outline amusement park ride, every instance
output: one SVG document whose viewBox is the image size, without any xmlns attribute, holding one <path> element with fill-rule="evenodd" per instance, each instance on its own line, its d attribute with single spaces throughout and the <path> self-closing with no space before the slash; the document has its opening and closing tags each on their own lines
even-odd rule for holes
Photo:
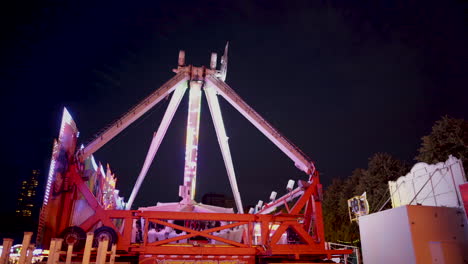
<svg viewBox="0 0 468 264">
<path fill-rule="evenodd" d="M 321 209 L 322 189 L 314 163 L 297 147 L 290 142 L 239 97 L 225 81 L 227 70 L 227 56 L 228 46 L 226 45 L 220 69 L 216 70 L 217 54 L 212 52 L 210 67 L 185 65 L 185 52 L 180 50 L 176 75 L 116 121 L 85 146 L 77 147 L 78 129 L 65 108 L 59 136 L 54 145 L 50 171 L 40 218 L 37 243 L 46 246 L 52 238 L 62 236 L 66 243 L 73 243 L 76 251 L 83 248 L 87 232 L 94 232 L 96 240 L 107 237 L 123 255 L 139 257 L 140 262 L 146 261 L 170 263 L 205 261 L 226 264 L 280 262 L 308 262 L 351 254 L 351 250 L 332 250 L 326 247 Z M 227 137 L 218 100 L 218 94 L 226 100 L 293 161 L 296 167 L 306 173 L 308 178 L 298 181 L 296 189 L 292 180 L 288 184 L 286 194 L 278 199 L 273 191 L 269 203 L 260 202 L 245 214 L 238 188 Z M 179 188 L 180 202 L 131 210 L 132 205 L 186 89 L 189 89 L 189 99 L 183 184 Z M 115 187 L 115 179 L 108 166 L 107 172 L 101 165 L 97 165 L 92 155 L 103 146 L 172 92 L 172 97 L 158 129 L 154 135 L 144 163 L 128 202 L 124 203 Z M 200 204 L 194 201 L 196 180 L 199 124 L 202 90 L 205 93 L 235 201 L 237 213 L 230 209 Z"/>
</svg>

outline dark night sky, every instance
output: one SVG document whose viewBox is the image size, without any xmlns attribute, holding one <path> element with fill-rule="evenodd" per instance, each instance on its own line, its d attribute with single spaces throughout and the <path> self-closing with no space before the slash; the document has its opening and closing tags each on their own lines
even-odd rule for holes
<svg viewBox="0 0 468 264">
<path fill-rule="evenodd" d="M 349 176 L 353 169 L 366 166 L 368 157 L 377 152 L 387 152 L 412 163 L 422 136 L 428 134 L 434 121 L 446 114 L 459 118 L 468 118 L 468 109 L 465 104 L 468 97 L 468 42 L 467 3 L 462 1 L 245 1 L 125 1 L 23 1 L 0 11 L 2 36 L 0 53 L 1 121 L 1 212 L 14 209 L 18 183 L 33 168 L 40 168 L 46 178 L 53 138 L 57 137 L 62 107 L 67 106 L 81 131 L 80 140 L 86 142 L 93 135 L 174 75 L 170 70 L 176 66 L 178 49 L 186 50 L 188 64 L 208 65 L 210 52 L 215 51 L 221 56 L 226 41 L 231 41 L 227 82 L 249 104 L 313 159 L 322 174 L 322 182 L 328 184 L 332 178 Z M 282 194 L 288 179 L 302 179 L 306 176 L 294 167 L 293 163 L 221 98 L 220 100 L 240 189 L 245 204 L 254 204 L 259 199 L 266 200 L 273 189 Z M 177 201 L 178 185 L 182 183 L 187 95 L 179 109 L 136 201 L 136 205 L 152 205 L 159 201 Z M 128 198 L 142 164 L 153 133 L 156 129 L 167 105 L 165 101 L 98 152 L 94 157 L 104 163 L 110 163 L 118 178 L 117 186 L 124 197 Z M 198 182 L 198 196 L 206 192 L 231 193 L 206 101 L 202 101 Z"/>
</svg>

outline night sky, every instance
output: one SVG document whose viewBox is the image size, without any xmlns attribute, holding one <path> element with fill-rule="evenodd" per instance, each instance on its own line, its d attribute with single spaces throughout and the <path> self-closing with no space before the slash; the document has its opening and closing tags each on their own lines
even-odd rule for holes
<svg viewBox="0 0 468 264">
<path fill-rule="evenodd" d="M 42 169 L 42 184 L 46 179 L 53 139 L 57 138 L 63 106 L 67 107 L 80 129 L 80 142 L 87 142 L 96 133 L 128 110 L 174 75 L 179 48 L 185 50 L 188 64 L 208 66 L 211 51 L 222 55 L 226 40 L 230 42 L 227 82 L 245 101 L 314 160 L 325 186 L 334 178 L 349 176 L 353 169 L 366 166 L 369 157 L 376 152 L 387 152 L 412 164 L 422 136 L 428 134 L 434 121 L 447 114 L 457 118 L 468 118 L 466 103 L 468 96 L 468 34 L 467 4 L 463 1 L 309 1 L 138 1 L 16 1 L 15 6 L 2 7 L 0 13 L 2 36 L 0 47 L 1 127 L 1 153 L 2 183 L 0 187 L 1 211 L 14 210 L 19 181 L 27 177 L 31 169 Z M 288 179 L 305 179 L 305 174 L 295 168 L 294 164 L 221 97 L 221 105 L 241 194 L 244 204 L 255 204 L 258 199 L 267 200 L 271 190 L 283 194 Z M 145 206 L 178 200 L 178 185 L 182 184 L 185 144 L 185 130 L 188 93 L 186 93 L 136 200 L 135 206 Z M 109 163 L 118 178 L 117 187 L 127 200 L 143 163 L 153 133 L 157 128 L 169 101 L 165 100 L 96 153 L 95 158 L 104 164 Z M 206 101 L 202 99 L 197 200 L 207 191 L 232 195 Z"/>
</svg>

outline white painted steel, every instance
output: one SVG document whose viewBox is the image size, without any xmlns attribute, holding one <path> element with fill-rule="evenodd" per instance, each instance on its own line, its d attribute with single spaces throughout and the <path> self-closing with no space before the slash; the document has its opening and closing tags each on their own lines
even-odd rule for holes
<svg viewBox="0 0 468 264">
<path fill-rule="evenodd" d="M 230 151 L 228 140 L 225 129 L 222 116 L 220 107 L 215 88 L 207 84 L 204 89 L 207 99 L 208 104 L 215 128 L 215 129 L 225 165 L 235 201 L 238 212 L 243 214 L 244 212 L 240 194 L 238 188 L 236 177 L 233 164 L 232 157 Z"/>
<path fill-rule="evenodd" d="M 179 51 L 178 62 L 178 66 L 184 66 L 185 64 L 185 51 L 181 50 Z"/>
<path fill-rule="evenodd" d="M 268 214 L 272 212 L 278 207 L 291 201 L 297 197 L 301 196 L 304 192 L 302 188 L 301 187 L 297 187 L 297 188 L 277 199 L 267 204 L 262 208 L 260 208 L 259 214 Z"/>
<path fill-rule="evenodd" d="M 145 178 L 163 139 L 172 120 L 175 113 L 187 88 L 187 83 L 180 85 L 176 88 L 157 131 L 154 135 L 142 168 L 133 189 L 129 199 L 126 205 L 126 209 L 130 210 L 136 196 L 137 195 L 142 183 Z"/>
<path fill-rule="evenodd" d="M 228 58 L 228 54 L 229 42 L 227 42 L 225 48 L 223 56 L 222 55 L 221 60 L 220 65 L 221 63 L 219 78 L 223 81 L 227 80 L 226 79 L 227 74 Z"/>
<path fill-rule="evenodd" d="M 99 149 L 105 144 L 153 107 L 178 87 L 179 85 L 183 85 L 188 79 L 187 74 L 182 72 L 177 74 L 162 86 L 147 97 L 115 122 L 107 129 L 96 137 L 93 141 L 86 145 L 83 149 L 79 151 L 79 156 L 81 160 L 84 160 Z"/>
<path fill-rule="evenodd" d="M 202 81 L 195 81 L 190 81 L 189 103 L 186 132 L 186 141 L 185 160 L 183 184 L 185 186 L 184 193 L 182 193 L 183 202 L 188 203 L 195 198 L 197 166 L 198 146 L 201 101 L 201 90 L 203 83 Z"/>
<path fill-rule="evenodd" d="M 291 179 L 291 180 L 288 181 L 286 189 L 288 191 L 292 191 L 293 187 L 294 189 L 295 181 Z"/>
<path fill-rule="evenodd" d="M 407 175 L 400 177 L 395 181 L 389 181 L 389 189 L 393 208 L 409 204 L 416 204 L 432 206 L 463 207 L 459 185 L 466 182 L 466 178 L 462 161 L 450 155 L 446 161 L 430 165 L 422 162 L 415 164 L 411 170 Z"/>
<path fill-rule="evenodd" d="M 311 175 L 316 171 L 312 161 L 297 147 L 295 146 L 283 136 L 272 126 L 247 104 L 242 99 L 239 95 L 237 95 L 231 87 L 221 80 L 212 76 L 207 76 L 206 79 L 207 84 L 216 87 L 217 93 L 223 97 L 261 132 L 292 160 L 299 169 L 310 175 Z"/>
<path fill-rule="evenodd" d="M 278 192 L 272 191 L 272 193 L 270 195 L 270 201 L 274 201 L 276 199 L 277 193 Z"/>
<path fill-rule="evenodd" d="M 211 53 L 210 65 L 210 69 L 214 70 L 216 69 L 217 59 L 217 53 Z"/>
</svg>

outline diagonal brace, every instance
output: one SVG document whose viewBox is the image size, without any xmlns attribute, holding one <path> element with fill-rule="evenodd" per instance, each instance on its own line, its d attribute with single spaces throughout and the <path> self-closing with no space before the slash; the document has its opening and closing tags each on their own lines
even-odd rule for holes
<svg viewBox="0 0 468 264">
<path fill-rule="evenodd" d="M 311 159 L 296 146 L 290 142 L 287 138 L 282 135 L 270 124 L 246 103 L 242 99 L 229 85 L 213 76 L 206 76 L 206 83 L 215 87 L 217 92 L 224 98 L 250 122 L 293 161 L 296 166 L 307 174 L 312 176 L 315 171 L 315 166 Z"/>
<path fill-rule="evenodd" d="M 189 234 L 160 241 L 151 243 L 150 245 L 160 245 L 168 243 L 179 240 L 190 238 L 196 236 L 201 236 L 219 241 L 224 243 L 233 245 L 239 247 L 248 247 L 247 245 L 240 243 L 227 239 L 209 234 L 213 232 L 238 226 L 245 224 L 246 223 L 234 223 L 222 226 L 201 231 L 197 231 L 189 228 L 155 219 L 149 219 L 149 221 L 166 226 L 172 227 L 172 228 L 187 232 Z"/>
<path fill-rule="evenodd" d="M 171 122 L 176 111 L 185 92 L 187 88 L 186 82 L 185 84 L 178 86 L 174 92 L 160 125 L 157 131 L 154 135 L 150 146 L 143 166 L 138 177 L 126 206 L 126 210 L 130 210 L 135 198 L 148 171 L 152 163 L 160 145 L 167 131 L 168 127 Z"/>
<path fill-rule="evenodd" d="M 168 81 L 163 85 L 130 110 L 101 133 L 92 141 L 82 149 L 78 151 L 77 155 L 81 161 L 83 161 L 92 154 L 98 150 L 109 141 L 148 111 L 173 91 L 178 87 L 185 84 L 188 79 L 187 73 L 179 73 Z"/>
<path fill-rule="evenodd" d="M 227 137 L 222 117 L 218 99 L 215 88 L 211 85 L 205 85 L 205 88 L 204 88 L 207 99 L 208 104 L 215 128 L 219 144 L 222 154 L 231 187 L 236 204 L 238 212 L 242 214 L 244 213 L 241 199 L 239 191 L 235 174 L 234 168 Z"/>
</svg>

